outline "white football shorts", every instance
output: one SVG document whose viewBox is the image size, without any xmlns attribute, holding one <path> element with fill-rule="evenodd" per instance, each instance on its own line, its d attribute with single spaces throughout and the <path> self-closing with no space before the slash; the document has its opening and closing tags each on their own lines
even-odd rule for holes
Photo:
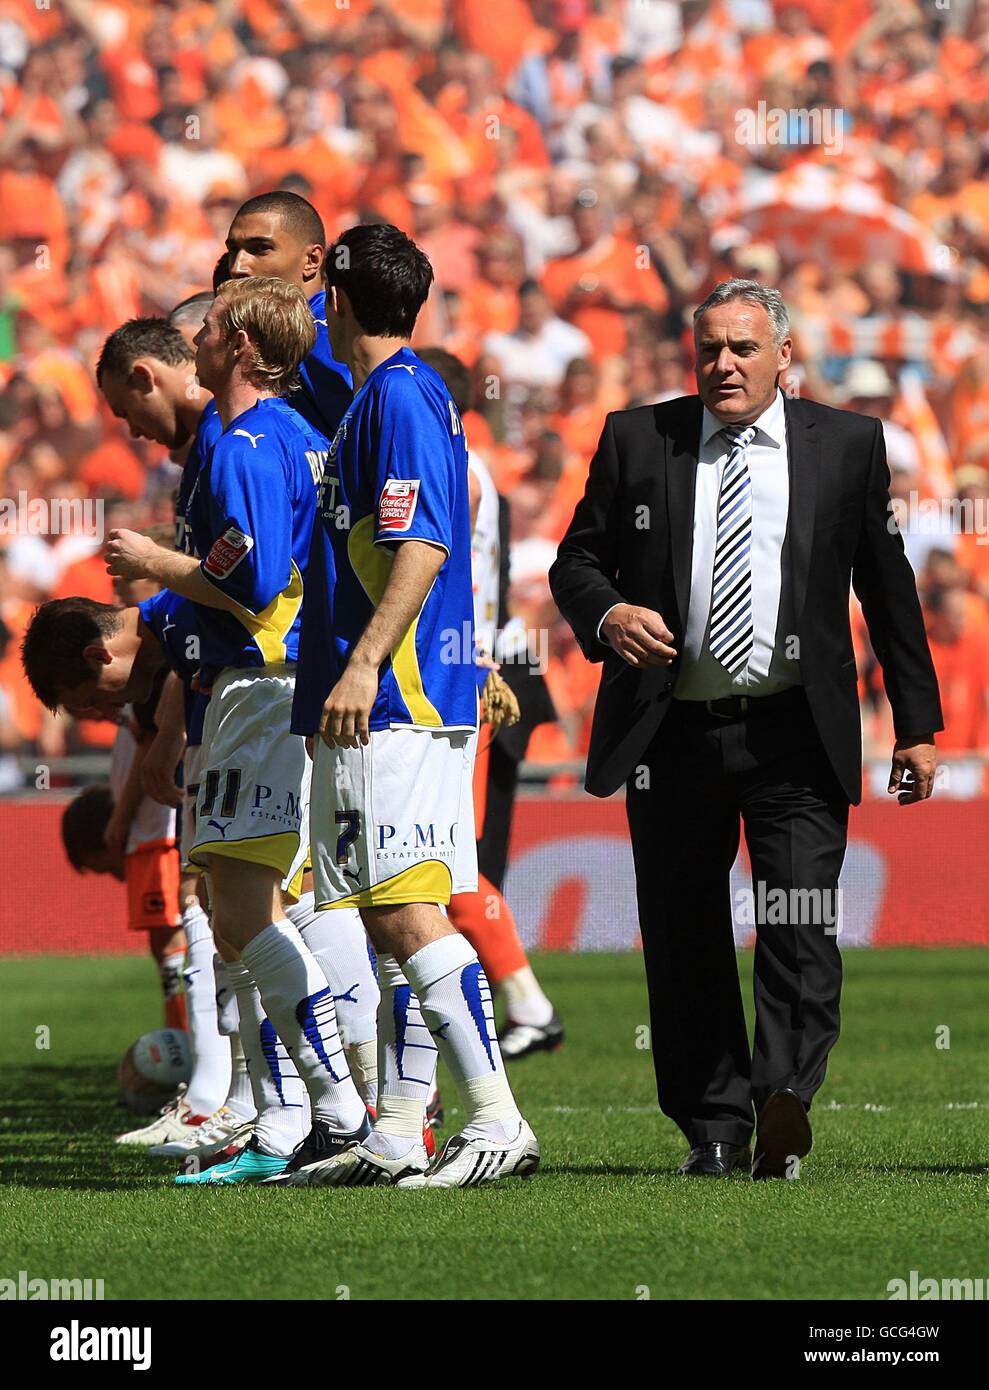
<svg viewBox="0 0 989 1390">
<path fill-rule="evenodd" d="M 308 808 L 311 765 L 302 738 L 289 732 L 296 673 L 294 665 L 284 664 L 256 668 L 224 670 L 214 683 L 205 717 L 192 847 L 189 856 L 193 864 L 208 868 L 207 855 L 217 855 L 267 865 L 280 871 L 284 890 L 296 899 L 308 858 Z"/>
<path fill-rule="evenodd" d="M 477 730 L 429 730 L 400 727 L 371 732 L 369 744 L 352 748 L 329 748 L 318 736 L 315 740 L 310 827 L 316 908 L 365 907 L 418 902 L 447 904 L 453 894 L 477 889 L 477 866 L 472 789 L 472 778 L 477 739 Z"/>
</svg>

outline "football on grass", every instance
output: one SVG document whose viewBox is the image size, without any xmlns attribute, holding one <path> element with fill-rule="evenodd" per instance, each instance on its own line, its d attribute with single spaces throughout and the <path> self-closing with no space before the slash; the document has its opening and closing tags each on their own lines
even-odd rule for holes
<svg viewBox="0 0 989 1390">
<path fill-rule="evenodd" d="M 118 1066 L 118 1081 L 124 1103 L 137 1114 L 150 1114 L 173 1098 L 180 1084 L 188 1081 L 191 1074 L 191 1052 L 187 1034 L 184 1030 L 160 1029 L 142 1035 L 128 1049 Z"/>
</svg>

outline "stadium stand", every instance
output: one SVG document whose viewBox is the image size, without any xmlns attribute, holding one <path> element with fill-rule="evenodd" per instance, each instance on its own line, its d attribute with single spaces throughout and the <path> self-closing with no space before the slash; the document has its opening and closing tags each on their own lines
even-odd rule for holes
<svg viewBox="0 0 989 1390">
<path fill-rule="evenodd" d="M 561 719 L 535 733 L 529 758 L 563 768 L 582 758 L 596 681 L 552 607 L 545 572 L 577 498 L 606 410 L 692 391 L 690 309 L 718 280 L 737 273 L 778 284 L 793 312 L 796 368 L 785 389 L 883 416 L 903 527 L 929 615 L 948 722 L 944 750 L 969 755 L 989 745 L 989 148 L 989 4 L 976 0 L 936 8 L 909 0 L 688 0 L 681 4 L 627 0 L 282 0 L 147 0 L 0 0 L 0 492 L 8 509 L 0 519 L 0 789 L 16 790 L 13 755 L 54 759 L 107 745 L 111 731 L 42 716 L 19 675 L 17 640 L 35 603 L 64 592 L 108 593 L 97 541 L 82 534 L 26 534 L 21 500 L 51 507 L 102 501 L 104 526 L 167 521 L 177 471 L 158 447 L 127 437 L 94 390 L 93 365 L 103 337 L 129 315 L 160 313 L 207 284 L 233 211 L 249 194 L 281 185 L 305 193 L 323 214 L 330 237 L 357 220 L 392 220 L 421 242 L 438 274 L 416 342 L 442 345 L 469 361 L 477 390 L 468 434 L 512 502 L 512 605 L 528 625 L 549 632 L 548 679 Z M 860 618 L 854 614 L 867 753 L 888 751 L 889 715 Z M 814 142 L 798 118 L 810 108 L 828 115 Z M 750 139 L 742 115 L 771 122 L 762 139 Z M 952 505 L 964 503 L 971 524 L 957 526 Z"/>
</svg>

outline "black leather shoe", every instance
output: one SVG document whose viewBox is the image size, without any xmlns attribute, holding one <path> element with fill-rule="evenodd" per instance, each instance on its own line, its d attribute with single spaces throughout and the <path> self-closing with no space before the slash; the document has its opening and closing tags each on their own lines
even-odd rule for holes
<svg viewBox="0 0 989 1390">
<path fill-rule="evenodd" d="M 799 1163 L 793 1162 L 804 1157 L 812 1148 L 812 1131 L 804 1102 L 793 1090 L 788 1088 L 774 1091 L 765 1102 L 758 1116 L 754 1159 L 752 1165 L 752 1180 L 795 1177 L 799 1172 Z"/>
<path fill-rule="evenodd" d="M 750 1170 L 751 1154 L 748 1146 L 738 1146 L 718 1141 L 709 1141 L 693 1147 L 685 1160 L 678 1168 L 678 1173 L 690 1176 L 705 1176 L 716 1177 L 727 1176 L 735 1169 Z"/>
</svg>

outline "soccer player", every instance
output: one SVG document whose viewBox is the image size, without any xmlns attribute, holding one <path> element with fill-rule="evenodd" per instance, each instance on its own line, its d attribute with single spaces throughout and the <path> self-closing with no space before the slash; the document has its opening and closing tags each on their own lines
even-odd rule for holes
<svg viewBox="0 0 989 1390">
<path fill-rule="evenodd" d="M 350 1185 L 463 1186 L 536 1170 L 539 1147 L 512 1096 L 495 1035 L 490 990 L 476 953 L 441 910 L 454 892 L 477 889 L 470 781 L 479 712 L 472 637 L 466 653 L 460 644 L 471 631 L 470 529 L 466 449 L 460 416 L 441 379 L 412 352 L 408 342 L 433 277 L 428 259 L 399 229 L 380 225 L 351 227 L 327 252 L 324 265 L 327 325 L 334 354 L 350 368 L 357 393 L 334 438 L 323 476 L 306 593 L 293 728 L 308 737 L 314 760 L 311 814 L 312 857 L 319 908 L 359 907 L 377 956 L 383 1004 L 379 1010 L 379 1110 L 373 1132 L 341 1153 L 294 1173 L 289 1181 Z M 436 1046 L 454 1075 L 467 1121 L 431 1170 L 421 1138 Z M 408 1034 L 408 1007 L 414 991 L 425 1025 Z"/>
<path fill-rule="evenodd" d="M 29 627 L 23 647 L 24 668 L 37 697 L 52 710 L 60 706 L 76 717 L 118 718 L 126 706 L 152 706 L 166 663 L 188 682 L 198 670 L 197 647 L 200 641 L 193 604 L 165 590 L 135 605 L 119 608 L 82 598 L 55 600 L 41 606 Z M 151 1153 L 164 1144 L 184 1143 L 212 1118 L 213 1139 L 221 1149 L 236 1141 L 246 1142 L 255 1109 L 248 1084 L 241 1108 L 230 1102 L 208 1116 L 223 1091 L 215 1089 L 210 1100 L 202 1092 L 219 1085 L 215 1068 L 211 1075 L 192 1077 L 185 1094 L 167 1107 L 145 1128 L 120 1136 L 117 1142 L 149 1147 Z M 213 1030 L 226 1049 L 226 1074 L 230 1074 L 231 1044 L 227 1040 L 236 1030 L 236 1024 L 217 1030 L 217 1010 L 221 1005 L 209 979 L 187 986 L 192 1041 L 196 1049 L 203 1048 L 203 1028 L 196 1029 L 196 1014 L 213 1012 Z M 87 867 L 112 870 L 115 863 L 109 852 Z M 207 954 L 201 960 L 201 972 L 212 974 L 212 937 Z M 190 948 L 188 965 L 197 959 Z"/>
<path fill-rule="evenodd" d="M 176 548 L 187 550 L 185 511 L 202 469 L 223 429 L 214 400 L 196 379 L 193 336 L 200 328 L 211 294 L 194 296 L 177 306 L 168 320 L 149 318 L 128 321 L 106 339 L 97 368 L 97 381 L 114 414 L 127 422 L 133 435 L 164 444 L 183 469 L 176 500 Z M 198 870 L 190 874 L 187 861 L 177 891 L 187 945 L 185 976 L 194 1067 L 187 1092 L 147 1126 L 121 1137 L 124 1142 L 156 1146 L 187 1141 L 202 1119 L 220 1108 L 231 1084 L 231 1052 L 238 1075 L 237 1115 L 224 1115 L 219 1122 L 232 1141 L 255 1112 L 242 1070 L 242 1054 L 235 1027 L 218 1032 L 213 937 L 199 894 Z M 196 784 L 195 765 L 207 698 L 172 672 L 165 683 L 155 717 L 158 729 L 150 745 L 142 750 L 141 778 L 145 791 L 163 806 L 181 807 L 188 844 L 190 788 Z M 184 765 L 185 793 L 176 786 L 175 774 L 180 759 Z M 139 596 L 120 593 L 123 579 L 115 585 L 125 607 Z"/>
<path fill-rule="evenodd" d="M 255 275 L 275 278 L 298 287 L 306 297 L 315 327 L 315 341 L 299 369 L 298 385 L 288 398 L 295 409 L 328 439 L 332 438 L 353 396 L 350 369 L 335 357 L 327 333 L 324 290 L 321 274 L 326 242 L 323 222 L 312 204 L 296 193 L 283 189 L 257 195 L 243 203 L 232 220 L 217 273 L 238 281 Z M 378 993 L 373 964 L 361 963 L 358 941 L 366 939 L 356 912 L 350 921 L 326 922 L 315 909 L 311 873 L 307 870 L 292 920 L 305 932 L 307 944 L 319 958 L 331 983 L 340 979 L 342 992 L 338 997 L 338 1022 L 347 1042 L 348 1060 L 362 1095 L 372 1108 L 377 1096 L 376 1032 L 374 1022 Z M 437 1094 L 430 1106 L 431 1119 L 442 1112 Z M 434 1148 L 433 1135 L 426 1136 L 427 1147 Z"/>
<path fill-rule="evenodd" d="M 263 275 L 295 285 L 305 294 L 317 330 L 313 346 L 300 366 L 298 387 L 289 398 L 293 407 L 331 440 L 353 396 L 350 369 L 334 356 L 327 332 L 325 293 L 321 277 L 326 241 L 324 225 L 313 205 L 297 194 L 281 190 L 257 195 L 246 201 L 236 212 L 226 239 L 226 260 L 231 280 Z"/>
<path fill-rule="evenodd" d="M 196 530 L 187 519 L 190 508 L 202 507 L 207 466 L 222 428 L 216 404 L 195 373 L 194 350 L 181 332 L 159 320 L 134 320 L 114 332 L 104 346 L 98 370 L 99 382 L 115 414 L 127 420 L 133 433 L 148 436 L 174 450 L 188 444 L 193 402 L 198 402 L 199 416 L 196 435 L 184 466 L 177 507 L 177 548 L 201 562 L 198 544 L 211 540 L 208 524 Z M 356 913 L 337 923 L 331 939 L 329 924 L 316 917 L 305 881 L 301 899 L 286 910 L 320 964 L 334 992 L 349 1065 L 365 1099 L 372 1106 L 376 1097 L 375 1017 L 378 991 L 362 925 Z M 200 736 L 206 706 L 204 693 L 188 692 L 187 711 L 185 846 L 189 847 L 193 789 L 199 790 Z M 216 1116 L 206 1143 L 212 1152 L 218 1132 L 229 1126 L 232 1138 L 239 1136 L 248 1107 L 244 1074 L 238 1069 L 241 1055 L 235 1039 L 233 1091 L 222 1109 L 236 1113 Z M 155 759 L 155 774 L 149 788 L 166 801 L 174 788 L 174 758 L 180 747 L 174 741 L 157 753 L 150 749 L 147 760 Z M 259 1003 L 236 965 L 217 963 L 217 986 L 223 989 L 232 970 L 245 994 L 247 1012 L 252 1018 L 259 1013 Z M 289 1089 L 300 1089 L 291 1058 L 286 1055 L 278 1060 L 281 1086 L 268 1091 L 282 1109 Z M 198 1141 L 187 1130 L 166 1135 L 169 1155 L 176 1156 L 175 1144 L 184 1144 L 183 1154 L 196 1157 Z M 269 1066 L 262 1052 L 252 1066 L 255 1100 Z M 254 1023 L 250 1039 L 242 1040 L 249 1055 L 257 1051 Z M 266 1020 L 258 1025 L 269 1040 L 274 1036 Z M 310 487 L 315 488 L 313 465 L 309 462 Z M 196 928 L 197 942 L 206 925 L 201 920 Z M 293 410 L 288 417 L 304 427 Z M 221 938 L 217 943 L 221 953 L 227 948 Z M 321 1131 L 316 1127 L 315 1142 L 320 1142 Z M 157 1145 L 160 1134 L 148 1141 Z"/>
<path fill-rule="evenodd" d="M 261 1113 L 253 1138 L 229 1164 L 177 1177 L 176 1181 L 256 1181 L 283 1171 L 304 1138 L 304 1098 L 285 1099 L 275 1033 L 305 1081 L 313 1110 L 313 1141 L 324 1153 L 365 1133 L 368 1117 L 350 1074 L 339 1038 L 332 988 L 286 914 L 285 898 L 298 898 L 307 850 L 306 824 L 308 769 L 303 747 L 289 733 L 299 613 L 317 482 L 325 460 L 326 440 L 283 400 L 315 338 L 313 319 L 300 289 L 270 278 L 222 284 L 197 337 L 197 375 L 214 395 L 224 428 L 189 505 L 187 523 L 200 559 L 146 546 L 133 532 L 114 532 L 107 551 L 113 573 L 148 575 L 195 603 L 201 638 L 200 683 L 210 687 L 191 859 L 208 868 L 215 933 L 238 951 L 238 997 L 242 1008 L 256 985 L 274 1032 L 265 1041 L 263 1020 L 257 1019 L 269 1072 L 283 1100 L 282 1112 Z"/>
<path fill-rule="evenodd" d="M 257 1019 L 268 1067 L 283 1105 L 267 1118 L 262 1104 L 253 1138 L 231 1163 L 177 1177 L 176 1182 L 254 1182 L 283 1171 L 304 1141 L 304 1097 L 286 1098 L 274 1049 L 278 1038 L 305 1082 L 312 1108 L 311 1148 L 325 1154 L 362 1136 L 368 1126 L 365 1108 L 353 1082 L 339 1037 L 332 988 L 286 913 L 286 900 L 298 898 L 307 852 L 308 766 L 303 746 L 289 732 L 299 612 L 318 481 L 328 444 L 284 399 L 316 337 L 311 314 L 301 290 L 276 279 L 256 277 L 222 284 L 196 339 L 198 377 L 213 393 L 224 426 L 185 517 L 199 559 L 149 545 L 132 531 L 113 532 L 107 549 L 111 573 L 152 578 L 194 602 L 202 641 L 200 683 L 211 688 L 203 732 L 202 768 L 191 859 L 209 871 L 214 933 L 237 951 L 236 978 L 242 1021 L 256 985 L 273 1033 L 265 1040 L 264 1019 Z"/>
<path fill-rule="evenodd" d="M 477 893 L 458 893 L 451 898 L 448 911 L 451 921 L 475 947 L 493 991 L 502 995 L 507 1007 L 506 1023 L 497 1035 L 503 1056 L 509 1060 L 560 1047 L 565 1036 L 562 1023 L 531 967 L 510 908 L 496 885 L 479 872 Z M 468 449 L 468 481 L 471 521 L 471 566 L 475 641 L 481 659 L 495 665 L 500 579 L 499 499 L 495 484 L 481 457 Z M 453 355 L 439 347 L 420 351 L 418 355 L 441 376 L 462 416 L 471 407 L 470 371 Z M 483 830 L 488 768 L 488 749 L 494 733 L 482 725 L 473 779 L 475 832 L 479 842 Z"/>
</svg>

